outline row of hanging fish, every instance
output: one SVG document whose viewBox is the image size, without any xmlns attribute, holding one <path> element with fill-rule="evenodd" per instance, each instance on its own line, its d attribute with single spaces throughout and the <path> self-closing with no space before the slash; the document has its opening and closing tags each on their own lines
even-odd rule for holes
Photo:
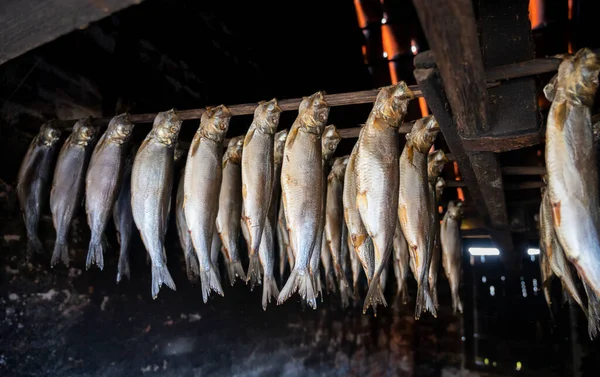
<svg viewBox="0 0 600 377">
<path fill-rule="evenodd" d="M 136 227 L 150 258 L 152 273 L 151 295 L 156 298 L 162 285 L 177 289 L 167 267 L 165 236 L 173 210 L 189 280 L 199 279 L 204 303 L 213 292 L 224 296 L 218 264 L 219 253 L 224 254 L 227 275 L 232 286 L 238 277 L 253 286 L 263 284 L 263 309 L 272 299 L 281 304 L 297 292 L 307 305 L 316 308 L 318 295 L 323 297 L 324 291 L 338 291 L 344 306 L 357 295 L 360 276 L 363 272 L 369 285 L 362 310 L 387 304 L 383 293 L 391 260 L 400 298 L 406 303 L 409 268 L 418 283 L 415 316 L 427 311 L 438 315 L 437 280 L 440 260 L 450 284 L 454 311 L 463 311 L 459 296 L 461 203 L 450 202 L 441 224 L 437 208 L 445 184 L 440 175 L 448 160 L 441 149 L 430 152 L 440 128 L 432 115 L 416 121 L 401 152 L 399 131 L 413 93 L 404 82 L 381 89 L 350 156 L 333 157 L 341 138 L 335 126 L 327 124 L 329 108 L 321 91 L 303 99 L 291 129 L 277 132 L 281 110 L 276 99 L 259 103 L 247 134 L 230 139 L 225 152 L 223 144 L 232 113 L 223 105 L 206 108 L 186 156 L 176 145 L 182 122 L 174 110 L 157 114 L 151 131 L 139 147 L 127 148 L 134 126 L 125 113 L 114 117 L 100 138 L 89 119 L 79 120 L 59 152 L 53 178 L 49 177 L 60 134 L 51 122 L 45 124 L 31 144 L 19 172 L 18 193 L 27 229 L 28 253 L 44 251 L 37 230 L 45 189 L 51 180 L 50 207 L 57 236 L 50 264 L 69 263 L 68 233 L 77 208 L 83 200 L 91 235 L 86 265 L 102 267 L 107 244 L 105 232 L 112 217 L 121 247 L 116 281 L 129 276 L 129 243 Z M 249 262 L 246 272 L 242 266 L 241 239 L 245 239 Z M 288 265 L 291 270 L 280 291 L 274 276 L 277 266 L 282 280 Z M 174 186 L 177 159 L 183 166 L 178 185 Z"/>
<path fill-rule="evenodd" d="M 600 58 L 590 50 L 585 47 L 573 55 L 563 59 L 556 74 L 544 89 L 545 96 L 551 103 L 546 126 L 546 136 L 545 155 L 547 174 L 544 178 L 546 185 L 542 190 L 542 201 L 539 214 L 540 240 L 540 263 L 544 294 L 547 301 L 551 306 L 550 285 L 554 276 L 561 281 L 565 298 L 569 297 L 583 309 L 588 321 L 588 331 L 591 338 L 596 336 L 600 327 L 600 251 L 600 211 L 598 181 L 598 169 L 591 116 L 591 112 L 598 86 L 598 75 L 600 71 Z M 579 288 L 579 279 L 587 298 L 586 304 Z"/>
</svg>

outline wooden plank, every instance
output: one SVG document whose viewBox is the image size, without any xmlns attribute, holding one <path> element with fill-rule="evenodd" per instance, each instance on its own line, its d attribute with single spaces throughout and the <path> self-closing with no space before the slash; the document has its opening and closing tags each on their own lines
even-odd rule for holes
<svg viewBox="0 0 600 377">
<path fill-rule="evenodd" d="M 523 134 L 509 135 L 498 135 L 482 136 L 471 138 L 463 138 L 463 144 L 466 150 L 474 152 L 493 152 L 497 153 L 510 151 L 520 149 L 531 146 L 540 144 L 544 139 L 543 130 L 539 127 L 535 126 L 532 132 L 528 132 Z"/>
<path fill-rule="evenodd" d="M 141 3 L 142 0 L 104 0 L 100 1 L 90 0 L 1 0 L 0 5 L 0 63 L 1 64 L 26 52 L 51 41 L 74 30 L 85 28 L 90 23 L 101 19 L 129 6 Z"/>
<path fill-rule="evenodd" d="M 485 72 L 478 40 L 478 33 L 474 15 L 472 1 L 466 0 L 441 1 L 437 0 L 413 0 L 415 7 L 445 88 L 446 95 L 454 116 L 459 135 L 467 137 L 474 136 L 487 130 L 488 104 L 488 96 L 485 84 Z"/>
<path fill-rule="evenodd" d="M 546 186 L 542 181 L 531 181 L 529 182 L 509 183 L 504 185 L 505 191 L 515 191 L 531 189 L 536 189 Z M 466 188 L 470 189 L 467 183 L 463 181 L 458 181 L 446 180 L 446 187 L 451 188 Z"/>
<path fill-rule="evenodd" d="M 501 168 L 504 175 L 542 175 L 546 174 L 546 170 L 545 166 L 505 166 Z"/>
</svg>

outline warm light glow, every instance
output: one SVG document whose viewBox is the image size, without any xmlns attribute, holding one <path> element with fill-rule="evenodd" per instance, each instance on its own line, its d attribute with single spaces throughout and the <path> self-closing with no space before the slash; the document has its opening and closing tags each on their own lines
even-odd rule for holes
<svg viewBox="0 0 600 377">
<path fill-rule="evenodd" d="M 411 53 L 412 51 L 413 55 L 416 55 L 418 51 L 418 47 L 415 40 L 413 39 L 411 39 Z"/>
<path fill-rule="evenodd" d="M 419 97 L 418 100 L 421 112 L 422 117 L 428 116 L 429 114 L 429 110 L 426 101 L 424 97 Z"/>
<path fill-rule="evenodd" d="M 357 15 L 359 27 L 364 29 L 367 25 L 367 23 L 366 16 L 362 8 L 362 6 L 359 0 L 355 0 L 354 3 Z"/>
<path fill-rule="evenodd" d="M 536 248 L 530 248 L 527 250 L 527 254 L 531 256 L 538 255 L 540 254 L 540 249 Z"/>
<path fill-rule="evenodd" d="M 568 0 L 568 19 L 571 20 L 572 20 L 573 16 L 573 0 Z"/>
<path fill-rule="evenodd" d="M 462 189 L 463 188 L 457 188 L 457 196 L 460 201 L 464 202 L 465 200 L 464 193 Z"/>
<path fill-rule="evenodd" d="M 386 18 L 382 18 L 381 20 L 381 24 L 386 24 L 387 20 Z"/>
<path fill-rule="evenodd" d="M 397 42 L 392 29 L 391 25 L 384 24 L 382 27 L 382 45 L 383 49 L 390 57 L 394 57 L 400 54 L 401 50 Z"/>
<path fill-rule="evenodd" d="M 568 40 L 568 45 L 567 49 L 568 53 L 572 54 L 573 52 L 573 48 L 572 41 L 570 40 Z"/>
<path fill-rule="evenodd" d="M 394 84 L 398 83 L 399 79 L 396 72 L 395 65 L 393 61 L 389 61 L 389 67 L 390 73 L 391 83 Z"/>
<path fill-rule="evenodd" d="M 519 360 L 516 364 L 516 370 L 519 371 L 522 369 L 522 364 Z"/>
<path fill-rule="evenodd" d="M 442 214 L 443 212 L 443 206 L 439 206 L 438 209 L 439 214 Z"/>
<path fill-rule="evenodd" d="M 384 51 L 383 54 L 383 58 L 387 58 L 388 57 L 388 53 Z"/>
<path fill-rule="evenodd" d="M 543 24 L 543 0 L 530 0 L 529 5 L 529 17 L 532 29 L 535 29 Z"/>
<path fill-rule="evenodd" d="M 488 248 L 472 247 L 468 249 L 469 253 L 474 256 L 496 256 L 500 255 L 500 253 L 499 249 L 495 248 Z"/>
<path fill-rule="evenodd" d="M 456 178 L 455 179 L 455 180 L 460 181 L 461 179 L 459 168 L 457 162 L 453 162 L 454 173 Z"/>
<path fill-rule="evenodd" d="M 456 181 L 462 181 L 457 161 L 453 162 L 453 166 L 454 170 L 455 178 Z M 459 200 L 463 202 L 465 201 L 464 193 L 462 189 L 463 188 L 458 187 L 457 190 L 457 195 Z"/>
</svg>

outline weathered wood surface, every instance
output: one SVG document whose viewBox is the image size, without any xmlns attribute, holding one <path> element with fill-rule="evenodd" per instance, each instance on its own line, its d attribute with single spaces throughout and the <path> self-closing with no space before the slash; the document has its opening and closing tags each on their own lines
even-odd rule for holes
<svg viewBox="0 0 600 377">
<path fill-rule="evenodd" d="M 504 185 L 505 191 L 513 191 L 542 188 L 546 185 L 541 181 L 531 181 L 529 182 L 509 183 Z M 449 180 L 445 182 L 447 188 L 454 188 L 458 187 L 463 188 L 470 188 L 466 182 L 462 181 L 453 181 Z"/>
<path fill-rule="evenodd" d="M 129 6 L 141 3 L 142 0 L 105 0 L 99 1 L 85 0 L 3 0 L 0 3 L 0 64 L 21 55 L 26 52 L 51 41 L 74 30 L 84 28 L 90 23 L 101 19 Z"/>
</svg>

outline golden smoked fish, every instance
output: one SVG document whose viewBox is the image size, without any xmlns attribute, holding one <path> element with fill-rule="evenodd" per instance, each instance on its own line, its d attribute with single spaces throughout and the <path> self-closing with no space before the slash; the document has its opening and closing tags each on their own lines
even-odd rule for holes
<svg viewBox="0 0 600 377">
<path fill-rule="evenodd" d="M 350 284 L 348 283 L 344 269 L 344 262 L 342 254 L 342 248 L 347 241 L 342 239 L 342 235 L 344 226 L 343 207 L 343 188 L 344 176 L 349 158 L 349 156 L 335 158 L 331 171 L 327 178 L 326 214 L 325 223 L 325 237 L 333 262 L 333 269 L 338 282 L 342 306 L 347 308 L 351 294 Z"/>
<path fill-rule="evenodd" d="M 61 148 L 56 164 L 50 197 L 50 207 L 53 221 L 56 232 L 56 240 L 51 262 L 51 267 L 61 261 L 67 266 L 69 265 L 68 236 L 72 221 L 81 204 L 85 186 L 85 175 L 93 148 L 97 139 L 98 130 L 92 126 L 90 118 L 84 118 L 75 124 L 72 132 Z"/>
<path fill-rule="evenodd" d="M 281 110 L 276 99 L 260 102 L 254 113 L 254 119 L 245 137 L 244 142 L 242 160 L 242 200 L 243 206 L 242 219 L 246 224 L 248 235 L 248 246 L 249 264 L 247 274 L 247 280 L 253 286 L 260 283 L 261 277 L 259 259 L 259 248 L 266 218 L 268 214 L 272 192 L 274 171 L 274 137 L 279 121 Z"/>
<path fill-rule="evenodd" d="M 437 288 L 437 282 L 439 271 L 439 267 L 441 255 L 440 238 L 439 234 L 440 230 L 439 212 L 438 211 L 437 206 L 441 198 L 441 191 L 439 195 L 436 190 L 440 189 L 443 190 L 443 187 L 437 187 L 437 181 L 444 167 L 448 160 L 443 150 L 436 150 L 428 154 L 428 174 L 429 190 L 431 197 L 431 210 L 435 215 L 434 243 L 432 257 L 428 277 L 431 294 L 436 311 L 439 307 Z"/>
<path fill-rule="evenodd" d="M 184 178 L 184 202 L 183 206 L 186 221 L 195 251 L 198 258 L 203 301 L 206 303 L 212 289 L 222 296 L 224 295 L 216 267 L 212 263 L 211 254 L 219 202 L 217 198 L 219 197 L 222 175 L 223 139 L 229 127 L 231 113 L 223 104 L 216 107 L 208 107 L 202 115 L 199 127 L 195 134 L 188 153 Z"/>
<path fill-rule="evenodd" d="M 322 151 L 323 173 L 322 189 L 321 190 L 323 197 L 321 213 L 321 222 L 319 223 L 317 239 L 312 251 L 310 263 L 310 271 L 313 276 L 313 280 L 317 293 L 323 300 L 322 291 L 322 285 L 320 273 L 321 254 L 321 250 L 323 242 L 324 234 L 323 230 L 325 225 L 325 207 L 327 187 L 327 179 L 330 169 L 330 161 L 341 139 L 341 137 L 334 125 L 329 125 L 324 128 L 322 136 Z"/>
<path fill-rule="evenodd" d="M 113 208 L 113 221 L 117 231 L 118 240 L 120 248 L 116 280 L 118 284 L 124 276 L 130 279 L 130 274 L 129 251 L 134 228 L 134 223 L 131 205 L 131 177 L 133 160 L 137 151 L 139 145 L 130 148 L 125 161 L 122 174 L 122 179 L 118 195 Z"/>
<path fill-rule="evenodd" d="M 440 235 L 442 251 L 442 265 L 450 285 L 454 314 L 458 311 L 462 313 L 463 309 L 459 293 L 461 270 L 461 247 L 460 226 L 462 214 L 462 202 L 458 202 L 450 201 L 448 205 L 447 210 L 443 218 Z"/>
<path fill-rule="evenodd" d="M 198 262 L 186 222 L 183 206 L 184 198 L 184 182 L 185 166 L 181 172 L 181 176 L 179 180 L 176 198 L 176 224 L 180 245 L 182 249 L 186 270 L 186 274 L 189 281 L 195 284 L 199 278 L 199 267 Z"/>
<path fill-rule="evenodd" d="M 92 264 L 96 264 L 102 271 L 104 264 L 104 253 L 107 245 L 104 233 L 109 222 L 119 193 L 127 150 L 127 144 L 135 125 L 129 119 L 129 114 L 125 113 L 112 118 L 107 128 L 94 149 L 87 171 L 85 186 L 85 204 L 87 220 L 91 230 L 91 234 L 86 263 L 86 269 L 90 268 Z"/>
<path fill-rule="evenodd" d="M 241 171 L 241 161 L 243 149 L 244 136 L 238 136 L 230 140 L 222 162 L 222 182 L 219 197 L 219 206 L 216 225 L 226 256 L 227 271 L 231 285 L 234 285 L 236 278 L 246 281 L 246 276 L 240 260 L 239 241 L 241 229 L 242 194 Z"/>
<path fill-rule="evenodd" d="M 598 296 L 600 292 L 600 216 L 598 184 L 598 171 L 591 119 L 591 112 L 598 86 L 598 75 L 600 71 L 600 58 L 590 50 L 585 47 L 572 56 L 566 57 L 559 66 L 558 73 L 544 89 L 547 99 L 552 102 L 547 119 L 545 153 L 549 198 L 555 232 L 567 257 L 576 268 L 581 277 Z"/>
<path fill-rule="evenodd" d="M 20 208 L 26 229 L 27 241 L 26 258 L 28 259 L 35 253 L 43 253 L 44 248 L 38 234 L 39 219 L 42 209 L 47 205 L 49 193 L 47 189 L 52 179 L 52 174 L 58 149 L 58 144 L 61 134 L 54 121 L 50 121 L 43 124 L 38 133 L 33 139 L 29 146 L 25 156 L 22 161 L 18 174 L 17 192 Z"/>
<path fill-rule="evenodd" d="M 379 297 L 383 306 L 387 305 L 381 288 L 380 277 L 388 262 L 391 253 L 393 236 L 397 219 L 396 210 L 398 206 L 398 159 L 400 154 L 398 130 L 406 113 L 409 101 L 415 97 L 404 81 L 397 84 L 382 88 L 379 93 L 372 110 L 358 140 L 354 174 L 356 178 L 356 203 L 360 216 L 374 247 L 375 271 L 368 290 L 363 308 L 364 313 L 372 305 L 375 312 L 376 307 L 372 298 Z"/>
<path fill-rule="evenodd" d="M 282 197 L 280 200 L 278 216 L 277 232 L 278 242 L 284 245 L 287 258 L 288 264 L 290 268 L 290 273 L 292 269 L 293 270 L 295 259 L 293 251 L 291 247 L 290 241 L 285 218 L 285 214 Z M 283 273 L 280 277 L 283 283 Z"/>
<path fill-rule="evenodd" d="M 274 143 L 274 175 L 275 179 L 274 183 L 273 194 L 271 198 L 270 211 L 271 216 L 275 213 L 271 224 L 274 228 L 274 232 L 277 238 L 279 263 L 279 275 L 282 282 L 286 265 L 288 262 L 286 244 L 282 237 L 280 223 L 280 214 L 283 210 L 281 204 L 281 168 L 283 160 L 283 154 L 288 133 L 288 130 L 283 130 L 276 133 Z"/>
<path fill-rule="evenodd" d="M 164 240 L 167 226 L 173 181 L 174 157 L 174 151 L 182 122 L 173 109 L 158 114 L 154 121 L 153 127 L 137 151 L 133 164 L 131 182 L 131 200 L 133 217 L 145 247 L 151 257 L 152 271 L 152 285 L 151 289 L 152 297 L 156 298 L 163 283 L 175 291 L 176 286 L 167 268 L 167 262 L 164 250 Z"/>
<path fill-rule="evenodd" d="M 351 272 L 353 288 L 353 297 L 355 300 L 358 296 L 358 284 L 362 267 L 361 262 L 349 236 L 348 228 L 344 222 L 342 238 L 345 242 L 346 246 L 342 245 L 342 266 L 344 271 L 348 270 Z M 346 266 L 349 262 L 350 266 Z"/>
<path fill-rule="evenodd" d="M 324 98 L 324 93 L 320 91 L 310 96 L 303 98 L 299 108 L 299 113 L 290 130 L 285 145 L 281 179 L 282 195 L 286 221 L 290 242 L 295 258 L 294 267 L 278 297 L 278 304 L 282 303 L 297 291 L 305 302 L 316 310 L 316 301 L 315 292 L 312 282 L 309 263 L 319 233 L 318 228 L 321 221 L 322 213 L 323 192 L 319 189 L 323 187 L 323 172 L 321 136 L 329 114 L 329 108 Z"/>
<path fill-rule="evenodd" d="M 408 244 L 413 268 L 418 287 L 416 301 L 415 318 L 419 320 L 421 312 L 430 311 L 434 316 L 438 316 L 430 292 L 428 275 L 434 246 L 436 227 L 436 214 L 431 203 L 432 197 L 429 187 L 427 168 L 427 155 L 439 131 L 439 127 L 433 115 L 417 120 L 410 133 L 406 135 L 407 142 L 400 158 L 400 178 L 398 208 L 398 217 L 402 226 L 402 230 Z"/>
</svg>

